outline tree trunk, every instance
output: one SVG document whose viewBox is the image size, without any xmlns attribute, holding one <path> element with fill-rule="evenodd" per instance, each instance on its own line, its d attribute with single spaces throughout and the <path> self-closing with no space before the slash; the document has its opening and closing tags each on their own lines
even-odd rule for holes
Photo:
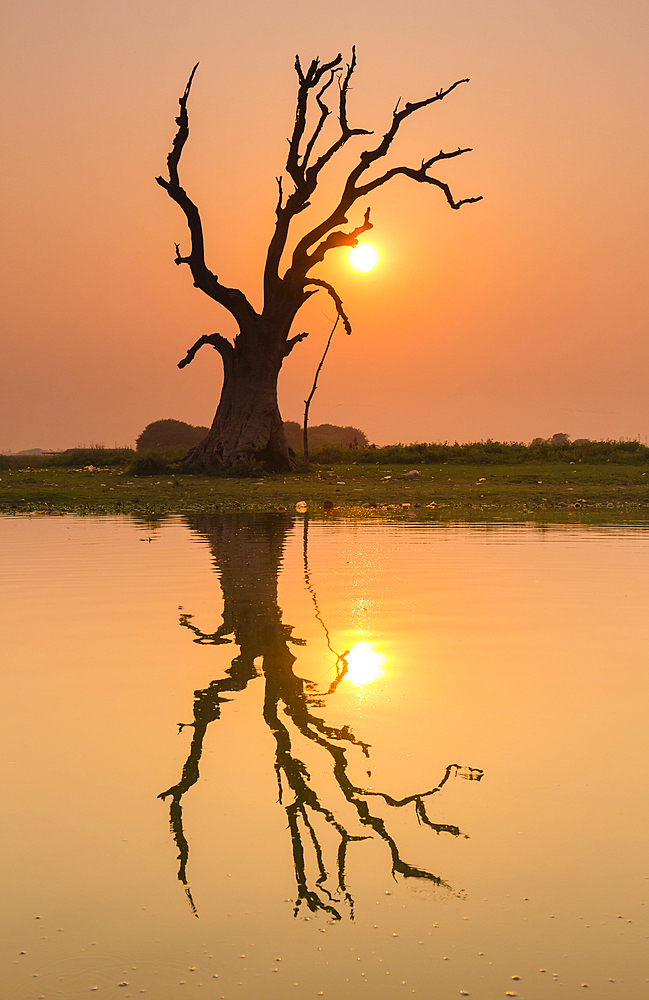
<svg viewBox="0 0 649 1000">
<path fill-rule="evenodd" d="M 220 400 L 213 423 L 207 436 L 185 456 L 185 463 L 200 466 L 207 469 L 222 465 L 232 465 L 238 462 L 259 461 L 275 472 L 292 471 L 295 467 L 294 457 L 287 444 L 277 400 L 277 381 L 285 353 L 283 343 L 274 349 L 269 348 L 267 339 L 261 330 L 240 333 L 232 346 L 226 341 L 218 348 L 223 359 L 224 379 Z M 263 349 L 259 349 L 262 338 L 265 342 Z"/>
</svg>

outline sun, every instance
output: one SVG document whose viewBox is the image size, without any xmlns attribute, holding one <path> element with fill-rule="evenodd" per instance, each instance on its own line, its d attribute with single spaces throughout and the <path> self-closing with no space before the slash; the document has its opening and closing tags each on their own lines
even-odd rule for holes
<svg viewBox="0 0 649 1000">
<path fill-rule="evenodd" d="M 350 248 L 347 257 L 348 262 L 351 267 L 358 272 L 367 273 L 371 271 L 376 267 L 380 260 L 380 254 L 376 247 L 371 243 L 365 242 L 359 242 L 356 247 Z"/>
</svg>

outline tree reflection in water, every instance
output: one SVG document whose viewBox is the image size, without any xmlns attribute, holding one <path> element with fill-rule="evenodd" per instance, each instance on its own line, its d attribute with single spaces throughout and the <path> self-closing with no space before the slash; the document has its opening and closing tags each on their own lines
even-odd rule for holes
<svg viewBox="0 0 649 1000">
<path fill-rule="evenodd" d="M 276 741 L 275 768 L 279 797 L 287 815 L 297 887 L 294 914 L 305 904 L 311 912 L 322 911 L 338 921 L 347 906 L 353 920 L 355 904 L 347 885 L 346 866 L 348 843 L 378 837 L 388 846 L 393 877 L 417 878 L 450 889 L 440 876 L 404 861 L 385 821 L 370 804 L 378 799 L 394 810 L 412 806 L 417 820 L 437 833 L 463 836 L 458 826 L 436 823 L 428 816 L 426 800 L 439 792 L 452 775 L 480 781 L 483 771 L 450 763 L 436 786 L 399 799 L 381 791 L 363 788 L 353 783 L 348 774 L 348 754 L 354 749 L 369 758 L 369 746 L 354 735 L 348 726 L 330 727 L 314 710 L 323 707 L 346 673 L 345 653 L 334 653 L 309 575 L 307 520 L 304 524 L 304 580 L 326 635 L 327 646 L 336 657 L 336 677 L 325 692 L 295 672 L 296 657 L 290 647 L 306 644 L 292 635 L 293 627 L 283 624 L 277 596 L 277 582 L 286 538 L 294 523 L 288 518 L 272 514 L 250 522 L 235 516 L 230 519 L 198 514 L 187 518 L 189 527 L 209 543 L 224 594 L 223 622 L 214 633 L 204 633 L 193 623 L 191 614 L 183 613 L 179 623 L 195 634 L 194 642 L 207 646 L 234 642 L 240 648 L 225 676 L 211 682 L 207 688 L 194 692 L 194 721 L 178 725 L 193 727 L 194 732 L 180 781 L 160 794 L 161 799 L 170 798 L 170 825 L 179 853 L 179 876 L 193 911 L 197 913 L 187 878 L 189 847 L 183 828 L 182 797 L 197 781 L 207 725 L 220 717 L 222 703 L 232 700 L 224 695 L 242 691 L 260 672 L 253 661 L 261 657 L 265 689 L 263 716 Z M 298 733 L 322 750 L 336 784 L 358 821 L 356 832 L 349 831 L 349 820 L 342 821 L 343 803 L 337 808 L 323 803 L 305 763 L 294 752 L 292 742 Z M 326 858 L 326 826 L 336 835 L 334 886 Z"/>
</svg>

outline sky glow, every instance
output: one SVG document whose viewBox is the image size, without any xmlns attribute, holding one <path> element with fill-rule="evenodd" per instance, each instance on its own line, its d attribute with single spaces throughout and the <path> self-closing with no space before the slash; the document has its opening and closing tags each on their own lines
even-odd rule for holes
<svg viewBox="0 0 649 1000">
<path fill-rule="evenodd" d="M 328 213 L 364 144 L 386 133 L 397 100 L 417 101 L 458 79 L 471 78 L 441 102 L 416 113 L 393 146 L 389 164 L 418 167 L 424 157 L 463 146 L 474 151 L 438 164 L 437 174 L 458 198 L 481 195 L 484 201 L 452 211 L 439 188 L 398 177 L 353 207 L 348 229 L 361 225 L 368 206 L 382 260 L 372 282 L 351 270 L 342 247 L 313 272 L 337 288 L 353 326 L 352 337 L 336 337 L 322 373 L 309 421 L 358 426 L 377 444 L 404 441 L 528 440 L 562 431 L 574 437 L 617 438 L 649 435 L 648 255 L 649 77 L 646 72 L 649 8 L 644 0 L 449 2 L 372 5 L 351 0 L 306 9 L 292 0 L 274 6 L 255 0 L 239 9 L 196 0 L 40 1 L 37 5 L 7 0 L 1 37 L 5 103 L 3 177 L 3 362 L 0 372 L 0 450 L 66 448 L 81 444 L 130 445 L 151 420 L 173 418 L 210 426 L 218 401 L 222 376 L 218 353 L 205 350 L 183 371 L 175 366 L 202 333 L 236 334 L 232 319 L 192 285 L 189 269 L 174 263 L 175 243 L 188 250 L 186 220 L 154 180 L 163 171 L 175 132 L 174 117 L 192 66 L 200 60 L 189 103 L 190 135 L 181 163 L 181 182 L 202 211 L 208 265 L 229 287 L 240 287 L 260 309 L 264 258 L 275 220 L 278 175 L 285 175 L 286 144 L 295 116 L 295 56 L 348 59 L 356 43 L 358 63 L 347 109 L 350 127 L 371 130 L 373 137 L 354 137 L 330 165 L 310 208 L 296 220 L 296 238 Z M 300 312 L 293 332 L 310 332 L 287 359 L 280 377 L 279 400 L 283 418 L 302 420 L 303 403 L 335 317 L 329 298 L 319 291 Z"/>
</svg>

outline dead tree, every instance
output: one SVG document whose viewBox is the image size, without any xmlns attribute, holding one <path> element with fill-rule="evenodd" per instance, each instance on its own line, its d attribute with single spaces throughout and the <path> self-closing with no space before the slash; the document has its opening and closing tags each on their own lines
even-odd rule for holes
<svg viewBox="0 0 649 1000">
<path fill-rule="evenodd" d="M 352 329 L 339 295 L 330 283 L 311 274 L 331 250 L 355 246 L 360 235 L 372 228 L 369 207 L 365 207 L 362 221 L 350 230 L 348 216 L 358 200 L 364 201 L 377 189 L 399 175 L 440 189 L 451 208 L 456 209 L 467 203 L 481 200 L 477 197 L 455 200 L 447 183 L 430 174 L 433 165 L 471 151 L 467 148 L 443 151 L 422 160 L 420 166 L 395 166 L 372 176 L 372 168 L 386 156 L 403 122 L 416 112 L 443 99 L 467 80 L 460 80 L 415 103 L 396 104 L 389 127 L 379 142 L 362 152 L 343 183 L 340 198 L 329 214 L 297 241 L 286 269 L 281 274 L 281 260 L 289 248 L 289 234 L 292 221 L 309 207 L 323 170 L 350 139 L 374 134 L 365 129 L 349 127 L 346 104 L 357 59 L 353 48 L 351 62 L 343 69 L 341 55 L 323 64 L 316 57 L 305 72 L 298 56 L 294 65 L 298 77 L 296 112 L 285 169 L 293 189 L 286 193 L 282 177 L 277 177 L 278 193 L 275 228 L 267 251 L 263 284 L 263 307 L 258 313 L 241 290 L 225 286 L 206 264 L 200 211 L 179 182 L 179 162 L 190 131 L 187 104 L 197 65 L 193 69 L 179 104 L 178 129 L 167 159 L 168 177 L 155 178 L 185 214 L 190 234 L 190 252 L 184 256 L 176 243 L 176 264 L 188 264 L 195 286 L 232 314 L 239 330 L 232 343 L 218 332 L 198 338 L 178 367 L 189 364 L 199 348 L 208 342 L 222 357 L 224 376 L 221 397 L 211 429 L 203 441 L 188 452 L 187 461 L 207 467 L 257 459 L 276 471 L 290 470 L 295 466 L 286 443 L 277 398 L 277 379 L 284 360 L 307 333 L 290 334 L 297 313 L 310 296 L 321 289 L 330 296 L 348 334 Z M 327 97 L 337 83 L 337 127 L 333 136 L 325 126 L 332 110 Z"/>
</svg>

